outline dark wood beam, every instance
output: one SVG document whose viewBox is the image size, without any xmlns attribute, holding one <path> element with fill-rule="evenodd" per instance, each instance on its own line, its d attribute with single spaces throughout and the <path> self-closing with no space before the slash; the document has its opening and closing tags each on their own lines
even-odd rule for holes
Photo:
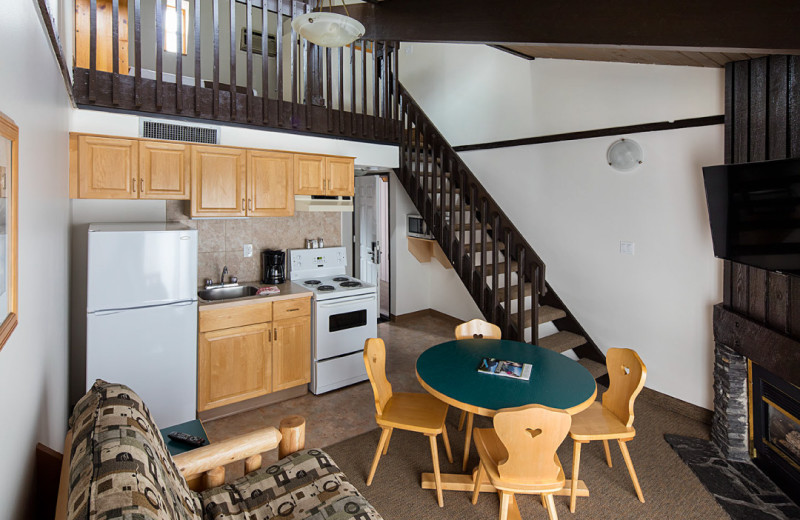
<svg viewBox="0 0 800 520">
<path fill-rule="evenodd" d="M 488 46 L 507 53 L 526 60 L 531 61 L 535 60 L 535 57 L 522 53 L 518 51 L 502 45 L 489 44 Z"/>
<path fill-rule="evenodd" d="M 789 54 L 800 53 L 800 34 L 796 23 L 800 16 L 800 3 L 795 0 L 776 0 L 769 2 L 754 2 L 750 0 L 710 0 L 694 2 L 667 0 L 655 0 L 639 5 L 626 0 L 563 0 L 556 2 L 521 0 L 488 3 L 483 0 L 463 0 L 457 1 L 404 0 L 394 2 L 368 3 L 348 6 L 350 15 L 364 23 L 366 30 L 365 38 L 423 42 L 528 43 L 601 45 L 679 49 L 707 48 L 746 51 L 771 50 Z"/>
<path fill-rule="evenodd" d="M 534 137 L 477 144 L 456 146 L 453 147 L 456 152 L 472 151 L 530 145 L 583 139 L 639 133 L 705 126 L 720 125 L 724 123 L 724 115 L 719 115 L 679 120 L 668 122 L 659 122 L 591 130 Z"/>
<path fill-rule="evenodd" d="M 713 324 L 714 340 L 727 346 L 790 383 L 796 385 L 800 385 L 800 342 L 770 329 L 737 313 L 728 310 L 721 304 L 714 305 Z"/>
</svg>

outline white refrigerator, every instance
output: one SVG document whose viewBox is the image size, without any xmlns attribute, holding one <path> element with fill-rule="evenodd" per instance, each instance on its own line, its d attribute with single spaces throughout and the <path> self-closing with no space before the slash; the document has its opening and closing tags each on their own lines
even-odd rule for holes
<svg viewBox="0 0 800 520">
<path fill-rule="evenodd" d="M 87 389 L 98 379 L 125 384 L 135 391 L 147 405 L 156 423 L 163 428 L 194 419 L 196 411 L 197 335 L 197 231 L 181 225 L 161 223 L 132 223 L 128 224 L 90 224 L 88 234 L 86 380 Z"/>
</svg>

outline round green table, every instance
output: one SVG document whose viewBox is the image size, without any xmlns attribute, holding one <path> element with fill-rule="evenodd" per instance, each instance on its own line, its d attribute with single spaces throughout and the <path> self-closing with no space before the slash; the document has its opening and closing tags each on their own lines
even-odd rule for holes
<svg viewBox="0 0 800 520">
<path fill-rule="evenodd" d="M 450 341 L 431 347 L 420 355 L 416 364 L 417 377 L 424 388 L 433 395 L 452 406 L 477 414 L 492 417 L 499 409 L 538 404 L 575 414 L 589 407 L 595 399 L 597 389 L 595 381 L 587 369 L 563 355 L 534 345 L 509 340 L 471 339 Z M 477 368 L 484 357 L 532 364 L 532 373 L 528 381 L 477 372 Z"/>
</svg>

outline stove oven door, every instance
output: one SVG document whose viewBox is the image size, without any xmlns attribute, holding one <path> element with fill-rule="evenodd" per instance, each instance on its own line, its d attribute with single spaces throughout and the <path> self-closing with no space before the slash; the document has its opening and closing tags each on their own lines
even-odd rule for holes
<svg viewBox="0 0 800 520">
<path fill-rule="evenodd" d="M 314 356 L 315 362 L 363 350 L 366 339 L 377 336 L 377 298 L 375 294 L 321 301 L 316 303 L 315 332 L 315 349 Z"/>
</svg>

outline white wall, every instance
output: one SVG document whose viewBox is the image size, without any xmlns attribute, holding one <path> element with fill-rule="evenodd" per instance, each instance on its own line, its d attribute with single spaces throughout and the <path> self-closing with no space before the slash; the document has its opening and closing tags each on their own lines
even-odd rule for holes
<svg viewBox="0 0 800 520">
<path fill-rule="evenodd" d="M 13 119 L 20 129 L 19 154 L 19 324 L 0 354 L 0 414 L 4 419 L 0 456 L 4 469 L 0 474 L 0 501 L 3 518 L 29 518 L 25 500 L 32 489 L 35 447 L 37 441 L 62 451 L 67 418 L 67 351 L 68 347 L 67 296 L 69 267 L 68 244 L 69 207 L 68 196 L 68 99 L 58 67 L 32 1 L 0 2 L 0 72 L 0 110 Z"/>
<path fill-rule="evenodd" d="M 400 70 L 402 82 L 452 145 L 469 144 L 721 114 L 723 113 L 723 69 L 541 59 L 529 61 L 484 45 L 414 43 L 401 45 Z"/>
<path fill-rule="evenodd" d="M 713 256 L 700 167 L 722 162 L 723 127 L 713 126 L 624 136 L 636 139 L 644 148 L 645 162 L 634 174 L 615 173 L 604 161 L 606 150 L 616 137 L 462 153 L 462 158 L 546 262 L 548 279 L 602 350 L 615 346 L 635 347 L 649 368 L 646 386 L 703 407 L 712 406 L 712 305 L 721 300 L 721 265 Z M 545 60 L 526 61 L 484 46 L 405 44 L 400 79 L 452 144 L 466 144 L 712 115 L 723 113 L 724 76 L 721 69 Z M 619 241 L 634 241 L 635 256 L 619 255 Z M 440 294 L 431 282 L 432 295 Z"/>
</svg>

